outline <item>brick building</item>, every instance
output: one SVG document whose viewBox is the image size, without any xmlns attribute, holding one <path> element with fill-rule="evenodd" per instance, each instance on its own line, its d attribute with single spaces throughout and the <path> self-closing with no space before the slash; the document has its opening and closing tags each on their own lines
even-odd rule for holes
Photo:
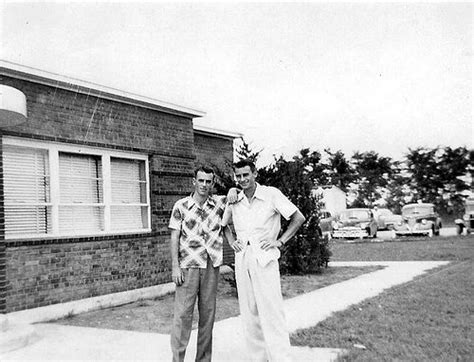
<svg viewBox="0 0 474 362">
<path fill-rule="evenodd" d="M 28 117 L 25 123 L 1 129 L 0 190 L 0 314 L 161 284 L 170 281 L 169 233 L 167 224 L 172 206 L 177 199 L 189 194 L 192 188 L 193 169 L 197 163 L 208 163 L 225 168 L 226 161 L 233 158 L 233 141 L 239 134 L 193 126 L 193 118 L 204 116 L 204 112 L 9 63 L 1 62 L 0 67 L 0 84 L 16 88 L 26 96 Z"/>
</svg>

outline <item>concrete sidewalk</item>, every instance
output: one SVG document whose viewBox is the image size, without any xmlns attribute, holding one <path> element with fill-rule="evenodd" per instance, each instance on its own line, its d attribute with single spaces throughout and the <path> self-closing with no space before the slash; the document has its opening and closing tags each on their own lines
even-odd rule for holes
<svg viewBox="0 0 474 362">
<path fill-rule="evenodd" d="M 68 326 L 53 324 L 42 323 L 34 325 L 36 335 L 28 346 L 0 355 L 0 361 L 49 360 L 81 360 L 85 361 L 112 360 L 140 360 L 171 361 L 171 354 L 169 343 L 169 335 Z M 450 262 L 331 262 L 330 266 L 350 266 L 383 265 L 384 269 L 373 272 L 290 299 L 285 301 L 287 320 L 290 331 L 314 326 L 335 312 L 343 310 L 352 305 L 379 294 L 384 290 L 399 284 L 407 282 L 431 269 Z M 214 342 L 213 361 L 244 361 L 249 359 L 244 353 L 243 341 L 239 317 L 234 317 L 216 323 L 214 330 Z M 294 361 L 330 361 L 335 359 L 342 350 L 338 349 L 299 347 L 292 347 Z M 186 360 L 193 361 L 195 355 L 196 331 L 192 332 Z"/>
</svg>

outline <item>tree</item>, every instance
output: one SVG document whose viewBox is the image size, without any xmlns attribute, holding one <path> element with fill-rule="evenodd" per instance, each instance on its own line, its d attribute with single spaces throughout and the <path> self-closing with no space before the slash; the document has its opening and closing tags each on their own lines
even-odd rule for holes
<svg viewBox="0 0 474 362">
<path fill-rule="evenodd" d="M 231 161 L 226 160 L 224 169 L 214 164 L 211 165 L 215 172 L 216 180 L 214 188 L 217 195 L 226 195 L 231 188 L 235 187 L 235 183 L 232 170 L 233 165 Z"/>
<path fill-rule="evenodd" d="M 341 189 L 342 191 L 347 192 L 350 184 L 356 180 L 356 175 L 354 169 L 346 158 L 343 152 L 340 150 L 333 152 L 328 148 L 323 151 L 329 156 L 325 171 L 327 179 L 326 184 L 334 185 Z"/>
<path fill-rule="evenodd" d="M 237 157 L 238 161 L 247 159 L 251 161 L 252 161 L 255 165 L 257 161 L 260 154 L 263 150 L 262 148 L 258 151 L 253 151 L 250 144 L 246 142 L 244 138 L 241 138 L 242 142 L 242 144 L 238 146 L 236 152 Z"/>
<path fill-rule="evenodd" d="M 410 182 L 410 177 L 407 175 L 406 168 L 402 162 L 398 161 L 394 161 L 392 165 L 393 169 L 392 175 L 387 184 L 386 189 L 387 193 L 384 199 L 387 207 L 395 213 L 400 214 L 401 212 L 401 208 L 407 203 L 412 201 L 414 196 L 412 191 L 409 186 Z"/>
<path fill-rule="evenodd" d="M 410 149 L 406 156 L 408 169 L 411 177 L 411 187 L 414 191 L 418 200 L 428 202 L 434 203 L 444 215 L 460 214 L 463 207 L 464 192 L 470 189 L 471 185 L 465 180 L 473 168 L 473 161 L 472 150 L 468 150 L 464 147 L 453 148 L 449 147 L 442 148 L 438 147 L 432 149 L 419 147 L 421 148 Z"/>
<path fill-rule="evenodd" d="M 390 179 L 393 173 L 393 162 L 391 158 L 380 156 L 376 151 L 371 151 L 367 152 L 355 152 L 352 158 L 356 174 L 358 175 L 358 182 L 357 197 L 352 206 L 368 207 L 372 207 L 375 201 L 379 200 L 382 196 L 383 189 L 387 186 Z"/>
<path fill-rule="evenodd" d="M 302 164 L 308 176 L 314 185 L 317 184 L 323 185 L 327 183 L 327 177 L 325 172 L 326 166 L 321 163 L 321 156 L 320 152 L 316 151 L 312 151 L 308 148 L 303 148 L 305 149 L 300 150 L 299 155 L 297 158 Z"/>
<path fill-rule="evenodd" d="M 420 201 L 431 202 L 437 204 L 439 203 L 438 190 L 442 186 L 438 176 L 439 172 L 437 163 L 436 154 L 439 150 L 439 148 L 430 149 L 421 147 L 414 149 L 410 149 L 406 157 L 407 168 L 411 179 L 410 186 L 415 194 L 414 201 Z"/>
</svg>

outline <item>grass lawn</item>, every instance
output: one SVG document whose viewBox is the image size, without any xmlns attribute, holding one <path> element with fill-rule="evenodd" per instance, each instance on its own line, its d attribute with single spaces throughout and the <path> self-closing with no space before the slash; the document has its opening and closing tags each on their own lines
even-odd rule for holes
<svg viewBox="0 0 474 362">
<path fill-rule="evenodd" d="M 379 243 L 354 243 L 332 242 L 330 246 L 332 252 L 331 261 L 399 261 L 422 260 L 434 261 L 435 260 L 451 260 L 455 261 L 466 260 L 473 260 L 474 256 L 474 235 L 468 236 L 436 237 L 430 238 L 415 238 L 397 239 L 393 241 L 387 241 Z"/>
<path fill-rule="evenodd" d="M 292 344 L 316 347 L 334 347 L 347 348 L 350 353 L 340 359 L 359 361 L 470 361 L 474 360 L 474 336 L 473 332 L 474 320 L 474 237 L 461 237 L 422 239 L 376 243 L 349 244 L 332 243 L 333 260 L 453 260 L 451 264 L 437 269 L 417 278 L 410 282 L 393 288 L 377 296 L 334 315 L 312 328 L 298 331 L 291 336 Z"/>
</svg>

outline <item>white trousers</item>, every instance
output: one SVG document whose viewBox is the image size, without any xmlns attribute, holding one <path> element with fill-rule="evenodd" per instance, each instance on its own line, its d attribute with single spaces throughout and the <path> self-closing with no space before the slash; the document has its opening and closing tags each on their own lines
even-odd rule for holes
<svg viewBox="0 0 474 362">
<path fill-rule="evenodd" d="M 285 317 L 281 289 L 278 260 L 271 261 L 263 268 L 257 261 L 250 246 L 235 255 L 235 272 L 238 291 L 239 303 L 244 335 L 250 360 L 255 361 L 291 361 L 289 335 Z"/>
</svg>

